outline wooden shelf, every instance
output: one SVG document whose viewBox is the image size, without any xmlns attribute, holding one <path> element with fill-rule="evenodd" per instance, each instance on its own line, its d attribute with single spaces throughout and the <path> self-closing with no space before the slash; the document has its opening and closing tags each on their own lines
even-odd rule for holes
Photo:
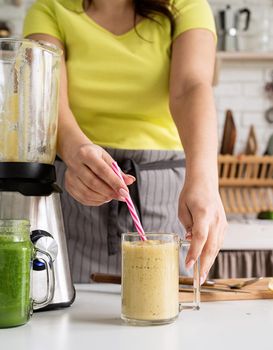
<svg viewBox="0 0 273 350">
<path fill-rule="evenodd" d="M 242 60 L 249 61 L 273 61 L 273 52 L 223 52 L 219 51 L 221 52 L 217 52 L 217 58 L 221 60 L 222 61 L 238 61 Z"/>
<path fill-rule="evenodd" d="M 261 64 L 264 64 L 273 63 L 273 52 L 232 52 L 218 51 L 216 55 L 216 63 L 214 69 L 214 73 L 213 84 L 214 86 L 218 85 L 220 72 L 222 65 L 230 63 L 233 64 L 240 64 L 241 66 L 242 62 L 244 62 L 249 63 L 253 65 L 253 62 Z"/>
</svg>

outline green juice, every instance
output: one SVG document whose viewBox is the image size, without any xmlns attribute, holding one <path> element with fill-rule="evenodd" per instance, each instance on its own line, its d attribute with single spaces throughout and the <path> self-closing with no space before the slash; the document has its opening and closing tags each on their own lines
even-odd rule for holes
<svg viewBox="0 0 273 350">
<path fill-rule="evenodd" d="M 16 230 L 12 235 L 10 231 L 6 234 L 2 231 L 0 234 L 0 328 L 11 327 L 21 325 L 27 322 L 30 316 L 31 305 L 30 292 L 30 276 L 32 256 L 32 244 L 29 239 L 29 235 L 16 235 Z"/>
</svg>

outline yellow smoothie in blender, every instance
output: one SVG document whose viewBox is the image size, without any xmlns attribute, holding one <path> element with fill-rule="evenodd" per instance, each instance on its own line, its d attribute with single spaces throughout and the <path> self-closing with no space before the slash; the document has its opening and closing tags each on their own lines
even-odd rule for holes
<svg viewBox="0 0 273 350">
<path fill-rule="evenodd" d="M 158 321 L 174 319 L 178 314 L 179 302 L 178 298 L 179 294 L 179 245 L 176 241 L 156 240 L 138 241 L 122 241 L 122 318 L 128 321 L 132 320 L 147 321 Z"/>
</svg>

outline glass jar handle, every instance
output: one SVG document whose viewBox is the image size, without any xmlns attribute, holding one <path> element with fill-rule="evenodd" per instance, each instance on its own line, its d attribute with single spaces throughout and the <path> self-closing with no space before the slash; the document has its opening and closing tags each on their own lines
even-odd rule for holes
<svg viewBox="0 0 273 350">
<path fill-rule="evenodd" d="M 179 311 L 181 311 L 185 309 L 190 309 L 199 310 L 200 308 L 200 274 L 199 267 L 200 263 L 199 262 L 199 257 L 195 263 L 194 262 L 193 269 L 193 299 L 192 304 L 186 303 L 179 303 Z M 191 242 L 180 239 L 179 244 L 180 242 L 180 248 L 186 247 L 190 247 L 190 243 Z"/>
<path fill-rule="evenodd" d="M 36 252 L 38 252 L 41 254 L 46 256 L 46 258 L 44 259 L 40 257 L 38 259 L 43 261 L 45 265 L 47 276 L 47 290 L 46 295 L 44 299 L 40 301 L 33 300 L 33 309 L 36 310 L 46 306 L 53 300 L 55 289 L 55 276 L 54 271 L 53 260 L 50 254 L 36 247 L 35 248 Z"/>
</svg>

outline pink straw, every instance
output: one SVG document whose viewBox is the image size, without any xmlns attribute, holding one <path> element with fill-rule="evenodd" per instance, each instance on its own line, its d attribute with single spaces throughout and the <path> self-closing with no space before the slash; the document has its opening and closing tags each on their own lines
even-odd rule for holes
<svg viewBox="0 0 273 350">
<path fill-rule="evenodd" d="M 141 239 L 141 240 L 146 241 L 147 239 L 145 235 L 145 233 L 138 216 L 134 205 L 130 196 L 129 194 L 128 196 L 125 200 L 132 218 L 138 233 Z M 115 173 L 122 181 L 125 184 L 124 180 L 121 174 L 121 171 L 116 161 L 112 163 L 112 168 Z"/>
</svg>

